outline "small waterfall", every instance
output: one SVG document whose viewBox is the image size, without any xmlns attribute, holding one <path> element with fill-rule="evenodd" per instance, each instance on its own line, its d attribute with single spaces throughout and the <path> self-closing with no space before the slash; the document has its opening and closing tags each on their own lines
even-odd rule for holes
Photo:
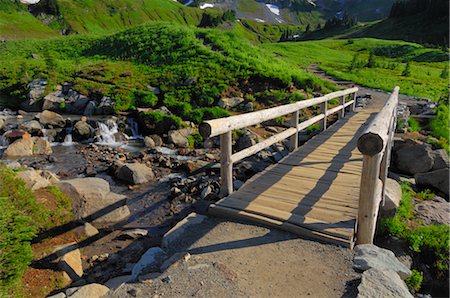
<svg viewBox="0 0 450 298">
<path fill-rule="evenodd" d="M 67 129 L 66 127 L 66 135 L 62 144 L 64 146 L 71 146 L 75 143 L 73 143 L 72 135 L 72 131 L 73 131 L 72 127 L 68 127 Z"/>
<path fill-rule="evenodd" d="M 118 125 L 113 120 L 109 119 L 105 122 L 107 123 L 99 122 L 98 123 L 98 136 L 99 142 L 98 140 L 97 144 L 111 146 L 118 146 L 122 145 L 122 143 L 116 141 L 115 134 L 118 133 Z"/>
<path fill-rule="evenodd" d="M 126 126 L 132 133 L 131 139 L 143 139 L 143 137 L 140 133 L 139 135 L 139 129 L 138 124 L 135 120 L 134 118 L 127 118 L 126 121 Z"/>
</svg>

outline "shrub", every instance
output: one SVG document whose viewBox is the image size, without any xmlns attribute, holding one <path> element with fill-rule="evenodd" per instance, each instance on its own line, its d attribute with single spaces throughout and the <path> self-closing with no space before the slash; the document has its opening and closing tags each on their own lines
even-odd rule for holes
<svg viewBox="0 0 450 298">
<path fill-rule="evenodd" d="M 412 269 L 411 272 L 411 276 L 405 279 L 405 282 L 408 287 L 412 292 L 416 292 L 419 291 L 423 280 L 423 276 L 422 273 L 414 269 Z"/>
<path fill-rule="evenodd" d="M 139 119 L 141 126 L 146 134 L 162 134 L 166 133 L 172 129 L 176 129 L 180 128 L 182 124 L 182 120 L 180 117 L 173 115 L 169 115 L 162 112 L 156 111 L 150 111 L 152 112 L 147 112 L 139 114 Z"/>
<path fill-rule="evenodd" d="M 195 132 L 188 136 L 189 147 L 192 148 L 199 148 L 203 147 L 203 143 L 204 139 L 203 138 L 198 132 Z"/>
<path fill-rule="evenodd" d="M 401 75 L 404 76 L 409 77 L 411 74 L 410 63 L 408 62 L 405 67 L 405 68 L 402 73 Z"/>
<path fill-rule="evenodd" d="M 437 114 L 430 124 L 431 132 L 432 130 L 432 135 L 437 138 L 446 138 L 448 143 L 449 133 L 449 108 L 446 106 L 441 104 L 437 109 Z"/>
<path fill-rule="evenodd" d="M 408 131 L 413 132 L 421 131 L 419 130 L 421 129 L 420 125 L 417 120 L 411 117 L 411 118 L 408 119 Z"/>
<path fill-rule="evenodd" d="M 318 124 L 313 124 L 315 125 L 311 125 L 306 128 L 307 133 L 310 134 L 317 131 L 320 131 L 320 125 Z"/>
<path fill-rule="evenodd" d="M 148 91 L 136 89 L 132 90 L 132 94 L 134 101 L 136 107 L 141 107 L 146 108 L 153 107 L 157 104 L 158 100 L 158 98 L 152 91 Z"/>
<path fill-rule="evenodd" d="M 201 110 L 203 113 L 203 120 L 208 120 L 220 118 L 229 116 L 230 115 L 229 112 L 222 108 L 215 106 L 217 107 L 205 108 L 201 108 Z"/>
</svg>

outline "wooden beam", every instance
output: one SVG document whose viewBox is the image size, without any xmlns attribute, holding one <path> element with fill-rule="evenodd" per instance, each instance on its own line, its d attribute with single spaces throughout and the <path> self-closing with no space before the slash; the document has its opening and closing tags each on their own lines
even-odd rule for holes
<svg viewBox="0 0 450 298">
<path fill-rule="evenodd" d="M 324 116 L 323 121 L 321 123 L 321 130 L 323 131 L 327 129 L 327 102 L 323 102 L 320 106 L 320 111 L 323 116 Z"/>
<path fill-rule="evenodd" d="M 340 97 L 340 105 L 342 106 L 342 110 L 338 114 L 338 119 L 341 119 L 345 117 L 345 95 Z"/>
<path fill-rule="evenodd" d="M 228 131 L 220 136 L 221 158 L 221 196 L 227 196 L 233 192 L 233 178 L 232 174 L 233 168 L 233 163 L 231 158 L 232 156 L 232 132 Z"/>
<path fill-rule="evenodd" d="M 199 126 L 199 131 L 204 138 L 220 135 L 226 132 L 258 124 L 265 121 L 269 120 L 292 113 L 298 110 L 302 109 L 328 101 L 328 100 L 356 92 L 358 89 L 357 87 L 331 93 L 324 96 L 306 100 L 298 101 L 298 102 L 281 106 L 254 112 L 217 119 L 206 121 Z"/>
<path fill-rule="evenodd" d="M 299 111 L 297 111 L 293 113 L 291 117 L 291 121 L 290 125 L 296 129 L 296 133 L 293 134 L 290 138 L 290 140 L 289 151 L 292 152 L 298 147 L 298 131 L 299 131 L 297 127 L 299 122 Z"/>
</svg>

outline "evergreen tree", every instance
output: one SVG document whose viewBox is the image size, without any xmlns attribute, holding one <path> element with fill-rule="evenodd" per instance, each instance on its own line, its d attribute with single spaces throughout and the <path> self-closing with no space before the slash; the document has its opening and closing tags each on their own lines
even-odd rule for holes
<svg viewBox="0 0 450 298">
<path fill-rule="evenodd" d="M 374 68 L 376 66 L 375 63 L 374 56 L 373 52 L 370 52 L 368 60 L 367 67 L 372 68 Z"/>
<path fill-rule="evenodd" d="M 406 66 L 402 73 L 402 76 L 407 76 L 408 78 L 411 74 L 410 65 L 409 61 L 406 65 Z"/>
</svg>

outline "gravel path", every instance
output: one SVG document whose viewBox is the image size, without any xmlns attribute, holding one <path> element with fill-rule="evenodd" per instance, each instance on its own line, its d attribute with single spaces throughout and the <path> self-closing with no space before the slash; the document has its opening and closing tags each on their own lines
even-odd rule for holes
<svg viewBox="0 0 450 298">
<path fill-rule="evenodd" d="M 111 297 L 129 297 L 131 293 L 137 297 L 302 297 L 355 297 L 359 276 L 351 267 L 351 253 L 348 249 L 301 239 L 291 234 L 262 227 L 212 218 L 208 218 L 202 224 L 189 228 L 177 242 L 172 244 L 168 251 L 169 255 L 178 252 L 188 251 L 192 256 L 189 260 L 176 263 L 157 277 L 151 274 L 141 279 L 139 283 L 122 285 Z"/>
</svg>

